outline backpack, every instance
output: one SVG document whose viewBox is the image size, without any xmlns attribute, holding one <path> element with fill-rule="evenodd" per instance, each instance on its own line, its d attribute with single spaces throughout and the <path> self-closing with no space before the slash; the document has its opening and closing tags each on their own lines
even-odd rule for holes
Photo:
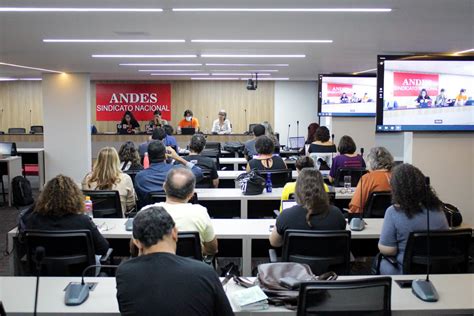
<svg viewBox="0 0 474 316">
<path fill-rule="evenodd" d="M 13 196 L 13 204 L 16 206 L 25 206 L 30 205 L 34 203 L 31 186 L 29 180 L 22 176 L 18 176 L 12 179 L 12 188 L 11 188 Z"/>
<path fill-rule="evenodd" d="M 236 152 L 240 154 L 243 154 L 245 145 L 240 142 L 225 142 L 223 148 L 223 149 L 232 153 L 234 153 Z"/>
</svg>

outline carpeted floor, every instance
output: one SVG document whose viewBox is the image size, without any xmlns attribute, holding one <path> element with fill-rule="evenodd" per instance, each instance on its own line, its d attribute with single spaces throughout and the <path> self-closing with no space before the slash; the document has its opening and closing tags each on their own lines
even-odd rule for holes
<svg viewBox="0 0 474 316">
<path fill-rule="evenodd" d="M 0 207 L 0 276 L 9 275 L 8 266 L 8 262 L 9 258 L 3 253 L 6 249 L 7 238 L 6 240 L 7 232 L 17 225 L 17 219 L 19 212 L 16 208 L 6 207 Z"/>
</svg>

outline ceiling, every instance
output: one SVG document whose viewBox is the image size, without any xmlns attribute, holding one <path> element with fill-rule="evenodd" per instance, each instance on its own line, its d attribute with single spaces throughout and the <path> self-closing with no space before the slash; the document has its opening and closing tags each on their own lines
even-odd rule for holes
<svg viewBox="0 0 474 316">
<path fill-rule="evenodd" d="M 292 80 L 316 80 L 318 73 L 353 72 L 376 68 L 376 54 L 414 53 L 419 52 L 454 52 L 474 48 L 474 1 L 468 0 L 327 0 L 258 0 L 202 0 L 155 1 L 149 0 L 99 0 L 63 1 L 58 0 L 14 1 L 0 1 L 0 7 L 110 7 L 163 8 L 164 12 L 144 13 L 72 13 L 60 12 L 52 13 L 0 12 L 0 62 L 17 64 L 69 72 L 91 73 L 92 79 L 145 79 L 152 80 L 175 79 L 189 79 L 189 77 L 153 77 L 146 73 L 139 73 L 138 69 L 177 69 L 207 72 L 214 70 L 277 70 L 271 77 L 288 77 Z M 392 12 L 374 13 L 356 13 L 258 12 L 235 13 L 223 12 L 173 12 L 169 9 L 182 7 L 249 8 L 308 8 L 323 7 L 392 8 Z M 133 58 L 91 58 L 93 54 L 305 54 L 306 58 Z M 119 63 L 214 63 L 289 64 L 289 67 L 210 67 L 123 67 Z M 44 38 L 82 39 L 185 39 L 186 43 L 42 43 Z M 290 39 L 333 40 L 333 43 L 278 44 L 268 43 L 190 43 L 191 39 Z M 39 77 L 41 72 L 0 66 L 0 77 Z"/>
</svg>

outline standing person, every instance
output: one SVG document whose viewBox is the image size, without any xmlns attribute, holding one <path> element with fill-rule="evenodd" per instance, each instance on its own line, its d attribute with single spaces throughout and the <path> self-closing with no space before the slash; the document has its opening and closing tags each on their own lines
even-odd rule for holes
<svg viewBox="0 0 474 316">
<path fill-rule="evenodd" d="M 231 123 L 229 119 L 227 119 L 227 114 L 225 110 L 221 109 L 218 114 L 218 119 L 214 120 L 211 132 L 214 134 L 231 134 L 232 130 L 232 128 Z"/>
<path fill-rule="evenodd" d="M 117 290 L 117 299 L 121 315 L 186 315 L 209 316 L 228 316 L 233 315 L 232 309 L 216 272 L 208 265 L 193 259 L 177 256 L 176 252 L 178 237 L 178 232 L 173 219 L 164 208 L 155 206 L 139 212 L 133 220 L 133 243 L 139 248 L 139 256 L 122 263 L 117 270 L 116 278 Z"/>
<path fill-rule="evenodd" d="M 420 93 L 416 100 L 416 101 L 418 104 L 418 108 L 425 108 L 429 107 L 429 101 L 431 101 L 431 99 L 428 95 L 426 89 L 421 89 Z"/>
<path fill-rule="evenodd" d="M 120 161 L 116 150 L 112 147 L 105 147 L 100 150 L 92 172 L 86 175 L 82 182 L 82 186 L 83 190 L 115 190 L 119 192 L 122 209 L 122 213 L 125 215 L 127 211 L 132 210 L 136 205 L 136 197 L 133 183 L 129 175 L 123 173 L 120 169 Z"/>
<path fill-rule="evenodd" d="M 190 154 L 182 158 L 186 160 L 193 163 L 202 169 L 203 171 L 206 170 L 210 172 L 210 176 L 213 188 L 217 188 L 219 184 L 219 178 L 217 170 L 217 166 L 215 160 L 210 157 L 202 155 L 201 154 L 204 149 L 206 145 L 206 139 L 204 135 L 200 134 L 196 134 L 191 137 L 191 140 L 189 146 Z"/>
<path fill-rule="evenodd" d="M 184 128 L 193 128 L 197 131 L 195 132 L 199 131 L 199 126 L 200 128 L 199 122 L 197 118 L 193 117 L 193 113 L 191 110 L 187 109 L 184 113 L 184 117 L 178 124 L 178 128 L 177 126 L 178 133 L 181 133 L 181 129 Z"/>
<path fill-rule="evenodd" d="M 332 183 L 339 168 L 365 168 L 366 166 L 365 162 L 362 156 L 356 153 L 357 148 L 355 142 L 350 136 L 344 135 L 340 140 L 338 147 L 339 155 L 334 158 L 332 164 L 328 178 Z"/>
<path fill-rule="evenodd" d="M 427 230 L 427 212 L 430 212 L 430 230 L 445 230 L 449 229 L 446 217 L 442 209 L 442 203 L 432 188 L 426 186 L 424 174 L 417 168 L 409 164 L 402 164 L 394 168 L 390 182 L 392 190 L 392 197 L 393 205 L 388 208 L 385 214 L 383 225 L 378 246 L 379 250 L 383 255 L 396 257 L 397 265 L 396 267 L 385 260 L 381 260 L 380 271 L 381 274 L 386 275 L 403 274 L 402 268 L 403 264 L 404 254 L 410 232 L 423 230 Z"/>
<path fill-rule="evenodd" d="M 154 115 L 152 120 L 149 121 L 149 125 L 154 128 L 157 127 L 163 127 L 164 125 L 168 125 L 168 123 L 166 120 L 162 119 L 161 114 L 162 114 L 160 110 L 155 110 L 153 114 Z"/>
<path fill-rule="evenodd" d="M 461 89 L 460 92 L 456 98 L 456 106 L 461 106 L 465 104 L 467 100 L 466 89 Z"/>
<path fill-rule="evenodd" d="M 252 159 L 257 153 L 255 146 L 256 140 L 259 136 L 265 135 L 265 127 L 261 124 L 256 124 L 253 128 L 253 130 L 254 138 L 245 142 L 244 147 L 244 155 L 248 161 Z"/>
<path fill-rule="evenodd" d="M 140 126 L 138 122 L 135 118 L 132 112 L 128 111 L 126 111 L 121 119 L 122 131 L 124 131 L 128 134 L 136 134 L 140 132 Z M 125 126 L 126 128 L 123 127 Z"/>
<path fill-rule="evenodd" d="M 123 171 L 128 171 L 143 170 L 143 167 L 140 161 L 140 157 L 137 149 L 132 141 L 128 141 L 121 145 L 118 153 L 120 161 L 120 169 Z"/>
<path fill-rule="evenodd" d="M 435 102 L 435 106 L 438 107 L 443 107 L 447 105 L 447 98 L 445 94 L 445 89 L 441 89 L 440 92 L 440 94 L 436 97 Z"/>
</svg>

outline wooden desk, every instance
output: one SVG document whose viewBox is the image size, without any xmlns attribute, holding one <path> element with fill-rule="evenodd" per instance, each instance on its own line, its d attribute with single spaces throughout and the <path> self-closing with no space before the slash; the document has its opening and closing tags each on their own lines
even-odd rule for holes
<svg viewBox="0 0 474 316">
<path fill-rule="evenodd" d="M 27 164 L 29 156 L 33 155 L 34 157 L 35 164 L 38 164 L 39 182 L 39 189 L 41 190 L 45 184 L 45 159 L 44 148 L 17 148 L 17 153 L 22 156 L 23 160 L 23 163 Z"/>
<path fill-rule="evenodd" d="M 22 176 L 22 161 L 21 157 L 17 156 L 12 157 L 0 158 L 0 164 L 6 164 L 7 175 L 8 193 L 8 206 L 12 206 L 13 200 L 12 185 L 11 187 L 12 182 L 12 179 L 16 177 L 17 176 Z"/>
<path fill-rule="evenodd" d="M 459 275 L 433 275 L 431 279 L 440 295 L 440 301 L 433 303 L 429 303 L 419 300 L 412 294 L 410 289 L 402 289 L 393 281 L 391 299 L 392 315 L 452 315 L 457 314 L 472 315 L 474 311 L 473 289 L 474 279 L 474 274 L 461 274 Z M 38 315 L 75 315 L 79 316 L 88 315 L 120 315 L 116 295 L 116 283 L 115 278 L 98 278 L 86 277 L 86 282 L 97 282 L 97 285 L 90 295 L 86 302 L 78 306 L 65 306 L 64 301 L 64 289 L 71 281 L 80 282 L 80 277 L 41 277 L 39 284 Z M 32 315 L 34 307 L 34 298 L 36 278 L 32 277 L 0 277 L 0 295 L 8 315 Z M 240 312 L 233 306 L 236 315 L 259 315 L 263 316 L 272 315 L 296 315 L 296 311 L 291 311 L 282 307 L 276 307 L 272 306 L 267 310 L 255 312 Z M 231 281 L 225 286 L 225 290 L 228 294 L 242 289 Z M 423 278 L 422 274 L 409 276 L 392 276 L 392 280 Z M 340 279 L 366 278 L 371 276 L 341 276 Z"/>
</svg>

